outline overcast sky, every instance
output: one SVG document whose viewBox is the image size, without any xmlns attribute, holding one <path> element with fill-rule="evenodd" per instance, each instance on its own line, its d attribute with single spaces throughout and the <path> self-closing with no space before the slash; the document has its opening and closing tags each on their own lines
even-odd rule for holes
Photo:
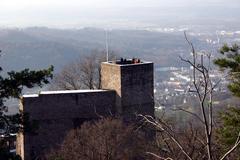
<svg viewBox="0 0 240 160">
<path fill-rule="evenodd" d="M 171 12 L 184 12 L 178 14 L 183 16 L 183 19 L 187 17 L 198 18 L 197 16 L 202 15 L 198 12 L 211 12 L 217 16 L 235 9 L 239 10 L 240 6 L 240 0 L 0 0 L 0 4 L 1 8 L 0 13 L 0 26 L 39 26 L 70 27 L 75 27 L 80 25 L 93 26 L 98 24 L 109 23 L 106 21 L 120 23 L 124 21 L 138 25 L 141 23 L 146 23 L 146 21 L 151 20 L 151 24 L 156 19 L 163 19 L 161 20 L 171 19 L 176 15 Z M 201 10 L 205 8 L 209 9 L 209 10 Z M 228 18 L 232 18 L 231 13 Z M 182 8 L 179 10 L 175 9 L 177 8 Z M 210 10 L 213 7 L 213 11 Z"/>
<path fill-rule="evenodd" d="M 240 0 L 167 0 L 169 1 L 163 0 L 66 0 L 14 0 L 1 0 L 1 9 L 8 10 L 20 9 L 25 8 L 32 7 L 41 8 L 48 7 L 52 8 L 59 7 L 75 6 L 82 7 L 94 7 L 92 8 L 99 7 L 131 7 L 142 6 L 146 7 L 151 6 L 176 6 L 197 5 L 210 5 L 208 4 L 215 5 L 229 5 L 240 4 Z"/>
</svg>

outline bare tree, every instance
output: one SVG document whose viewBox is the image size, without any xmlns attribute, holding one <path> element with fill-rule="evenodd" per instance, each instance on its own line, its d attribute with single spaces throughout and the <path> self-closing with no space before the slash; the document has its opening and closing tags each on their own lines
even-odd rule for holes
<svg viewBox="0 0 240 160">
<path fill-rule="evenodd" d="M 102 57 L 98 57 L 97 54 L 93 53 L 93 54 L 86 56 L 82 59 L 81 59 L 77 62 L 81 75 L 81 81 L 84 86 L 86 86 L 86 88 L 92 89 L 99 88 L 99 78 L 100 76 L 98 72 L 98 68 L 100 68 L 100 64 L 101 60 L 97 60 L 99 59 L 97 58 L 102 59 Z"/>
<path fill-rule="evenodd" d="M 201 111 L 201 115 L 196 114 L 189 111 L 185 112 L 190 114 L 196 118 L 204 129 L 204 138 L 199 139 L 203 145 L 203 147 L 206 151 L 201 158 L 210 160 L 217 159 L 223 160 L 224 159 L 235 150 L 240 143 L 240 132 L 233 147 L 222 156 L 215 157 L 213 147 L 213 126 L 214 128 L 213 121 L 213 93 L 215 89 L 219 82 L 213 83 L 213 82 L 209 75 L 211 70 L 211 54 L 207 53 L 200 53 L 196 51 L 191 41 L 190 42 L 184 32 L 185 38 L 191 49 L 192 60 L 187 59 L 180 57 L 181 60 L 189 64 L 192 68 L 192 88 L 189 89 L 190 92 L 195 93 L 198 99 L 199 105 Z M 153 125 L 158 131 L 166 133 L 166 134 L 185 156 L 189 160 L 195 159 L 192 154 L 192 152 L 188 150 L 186 145 L 177 137 L 174 130 L 167 124 L 161 120 L 157 120 L 150 116 L 146 116 L 140 115 L 143 119 L 144 122 Z M 200 138 L 195 136 L 193 137 Z M 206 156 L 206 158 L 203 157 Z"/>
<path fill-rule="evenodd" d="M 149 143 L 139 131 L 135 129 L 134 125 L 127 125 L 123 123 L 120 119 L 116 119 L 106 118 L 107 119 L 102 119 L 96 122 L 87 122 L 82 125 L 80 129 L 73 130 L 67 135 L 60 150 L 54 152 L 47 157 L 53 160 L 58 158 L 64 160 L 128 160 L 141 159 L 145 157 L 145 152 L 149 150 Z"/>
<path fill-rule="evenodd" d="M 105 52 L 103 51 L 94 50 L 90 55 L 87 55 L 78 59 L 63 67 L 62 71 L 54 76 L 52 84 L 50 87 L 51 90 L 67 90 L 88 89 L 100 89 L 101 87 L 101 70 L 100 63 L 106 61 L 106 59 Z M 113 51 L 110 51 L 110 60 L 113 60 L 115 57 Z"/>
<path fill-rule="evenodd" d="M 79 64 L 75 62 L 71 62 L 73 63 L 64 66 L 60 73 L 54 75 L 53 80 L 50 87 L 51 90 L 76 90 L 82 88 L 83 88 L 82 82 L 80 78 L 82 74 L 79 68 Z"/>
</svg>

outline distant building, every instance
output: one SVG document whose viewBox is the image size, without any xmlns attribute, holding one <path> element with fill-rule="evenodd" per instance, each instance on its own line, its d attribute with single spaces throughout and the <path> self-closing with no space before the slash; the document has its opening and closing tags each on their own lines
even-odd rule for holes
<svg viewBox="0 0 240 160">
<path fill-rule="evenodd" d="M 24 160 L 28 160 L 39 157 L 60 146 L 68 131 L 80 126 L 84 121 L 95 120 L 101 117 L 114 116 L 121 116 L 125 122 L 130 122 L 135 120 L 137 114 L 149 115 L 154 116 L 154 105 L 153 82 L 153 63 L 149 62 L 143 62 L 138 59 L 125 60 L 121 59 L 122 60 L 111 62 L 103 62 L 101 65 L 101 90 L 81 90 L 59 91 L 46 91 L 31 95 L 24 95 L 21 100 L 20 110 L 29 114 L 30 121 L 37 122 L 38 126 L 36 134 L 27 133 L 23 134 L 18 134 L 17 139 L 17 152 Z"/>
</svg>

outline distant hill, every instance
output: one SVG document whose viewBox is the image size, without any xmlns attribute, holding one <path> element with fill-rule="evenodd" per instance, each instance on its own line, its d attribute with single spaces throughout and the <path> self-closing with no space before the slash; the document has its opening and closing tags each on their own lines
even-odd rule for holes
<svg viewBox="0 0 240 160">
<path fill-rule="evenodd" d="M 3 54 L 0 60 L 1 64 L 4 68 L 4 70 L 19 69 L 29 67 L 34 69 L 46 67 L 50 65 L 54 65 L 57 71 L 65 64 L 68 63 L 77 58 L 90 53 L 95 49 L 105 50 L 105 30 L 90 28 L 70 30 L 52 29 L 42 27 L 34 27 L 36 28 L 14 29 L 0 29 L 0 48 Z M 108 32 L 109 38 L 109 48 L 117 53 L 119 57 L 139 57 L 150 61 L 154 61 L 157 65 L 164 66 L 180 66 L 184 65 L 179 60 L 178 55 L 189 55 L 189 49 L 183 36 L 183 32 L 173 33 L 165 33 L 142 30 L 112 30 Z M 205 45 L 203 42 L 195 37 L 193 37 L 193 42 L 199 46 Z"/>
</svg>

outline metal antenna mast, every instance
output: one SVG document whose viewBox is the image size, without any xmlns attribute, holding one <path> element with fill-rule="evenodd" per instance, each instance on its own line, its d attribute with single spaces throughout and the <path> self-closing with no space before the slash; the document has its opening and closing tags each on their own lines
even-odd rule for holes
<svg viewBox="0 0 240 160">
<path fill-rule="evenodd" d="M 108 63 L 109 59 L 109 54 L 108 41 L 108 32 L 109 31 L 105 30 L 105 37 L 106 51 L 106 60 Z"/>
<path fill-rule="evenodd" d="M 216 31 L 217 40 L 218 46 L 220 43 L 221 38 L 220 40 L 221 36 L 221 35 L 219 31 Z"/>
</svg>

